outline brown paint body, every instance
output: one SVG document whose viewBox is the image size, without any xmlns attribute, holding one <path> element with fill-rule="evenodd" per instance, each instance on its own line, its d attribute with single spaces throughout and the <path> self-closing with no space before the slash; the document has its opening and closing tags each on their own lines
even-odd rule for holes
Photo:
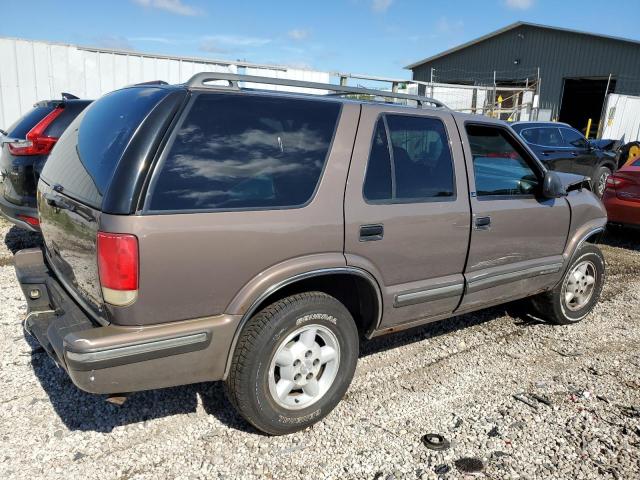
<svg viewBox="0 0 640 480">
<path fill-rule="evenodd" d="M 173 339 L 206 338 L 195 347 L 177 345 L 170 355 L 143 354 L 130 363 L 100 359 L 102 367 L 88 370 L 76 368 L 64 358 L 58 358 L 79 388 L 98 393 L 132 391 L 225 378 L 237 336 L 246 320 L 269 295 L 297 280 L 335 273 L 364 278 L 375 292 L 377 313 L 367 332 L 372 337 L 539 293 L 556 285 L 579 244 L 606 224 L 606 215 L 599 201 L 588 191 L 572 191 L 567 197 L 555 199 L 528 198 L 484 200 L 475 197 L 472 159 L 464 128 L 465 122 L 505 126 L 500 121 L 438 109 L 416 109 L 390 105 L 343 101 L 342 112 L 325 169 L 313 199 L 305 207 L 289 209 L 156 215 L 141 210 L 133 215 L 108 215 L 66 198 L 76 208 L 58 210 L 43 199 L 63 197 L 41 182 L 39 203 L 48 254 L 46 274 L 63 286 L 68 295 L 58 301 L 79 304 L 93 322 L 104 325 L 64 336 L 57 348 L 83 355 L 120 355 L 122 347 L 142 347 Z M 448 133 L 455 172 L 455 198 L 434 202 L 375 205 L 366 203 L 361 192 L 374 129 L 378 116 L 384 112 L 440 118 Z M 128 307 L 111 307 L 102 301 L 95 263 L 95 232 L 100 231 L 135 234 L 139 240 L 140 286 L 137 300 Z M 361 225 L 384 224 L 382 240 L 362 242 L 359 237 Z M 472 228 L 474 216 L 491 216 L 491 228 L 485 231 Z M 23 272 L 21 282 L 25 291 L 37 281 Z M 33 251 L 29 261 L 25 253 L 25 266 L 39 263 Z"/>
</svg>

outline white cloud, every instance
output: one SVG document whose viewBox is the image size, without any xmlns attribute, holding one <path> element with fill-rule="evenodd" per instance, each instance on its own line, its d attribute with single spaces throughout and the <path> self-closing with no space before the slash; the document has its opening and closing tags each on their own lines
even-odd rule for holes
<svg viewBox="0 0 640 480">
<path fill-rule="evenodd" d="M 534 0 L 505 0 L 506 6 L 513 9 L 517 9 L 524 10 L 528 9 L 533 6 L 534 2 Z"/>
<path fill-rule="evenodd" d="M 393 0 L 372 0 L 372 4 L 371 7 L 374 12 L 383 13 L 390 7 L 393 2 Z"/>
<path fill-rule="evenodd" d="M 200 10 L 192 6 L 184 4 L 181 0 L 132 0 L 137 4 L 149 8 L 154 8 L 167 11 L 178 15 L 193 16 L 200 14 Z"/>
<path fill-rule="evenodd" d="M 309 37 L 310 32 L 308 30 L 302 29 L 294 29 L 290 31 L 289 30 L 288 35 L 289 37 L 294 40 L 299 41 L 303 40 Z"/>
</svg>

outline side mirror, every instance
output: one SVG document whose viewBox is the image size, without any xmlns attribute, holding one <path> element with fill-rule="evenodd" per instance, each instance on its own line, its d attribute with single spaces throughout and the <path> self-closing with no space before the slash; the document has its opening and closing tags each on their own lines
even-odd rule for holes
<svg viewBox="0 0 640 480">
<path fill-rule="evenodd" d="M 542 195 L 546 198 L 551 199 L 565 197 L 567 193 L 560 178 L 556 172 L 551 171 L 547 171 L 543 181 Z"/>
</svg>

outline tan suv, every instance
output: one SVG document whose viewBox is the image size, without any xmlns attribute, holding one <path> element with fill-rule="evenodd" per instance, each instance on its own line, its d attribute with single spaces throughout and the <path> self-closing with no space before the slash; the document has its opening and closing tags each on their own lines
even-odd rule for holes
<svg viewBox="0 0 640 480">
<path fill-rule="evenodd" d="M 529 296 L 533 313 L 555 323 L 574 323 L 587 316 L 598 300 L 605 276 L 603 257 L 592 241 L 606 225 L 606 213 L 583 177 L 547 171 L 505 122 L 452 112 L 434 100 L 416 96 L 332 85 L 214 73 L 197 75 L 185 85 L 140 85 L 112 92 L 90 105 L 63 134 L 45 166 L 39 183 L 38 205 L 45 248 L 16 254 L 16 271 L 30 308 L 24 325 L 80 389 L 96 393 L 130 392 L 204 381 L 225 380 L 230 401 L 254 427 L 275 435 L 301 430 L 326 416 L 343 397 L 352 379 L 358 357 L 359 337 L 370 338 Z M 243 88 L 244 82 L 319 89 L 321 94 L 291 93 Z"/>
</svg>

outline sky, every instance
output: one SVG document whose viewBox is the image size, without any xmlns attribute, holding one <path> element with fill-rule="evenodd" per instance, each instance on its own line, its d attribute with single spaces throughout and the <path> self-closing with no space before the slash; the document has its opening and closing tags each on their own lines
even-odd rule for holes
<svg viewBox="0 0 640 480">
<path fill-rule="evenodd" d="M 314 1 L 264 0 L 260 1 L 224 0 L 67 0 L 1 0 L 0 36 L 4 36 L 146 52 L 150 53 L 285 65 L 329 71 L 403 78 L 411 78 L 404 66 L 520 20 L 640 40 L 640 30 L 637 26 L 638 0 L 579 1 L 575 0 L 477 0 L 473 1 L 399 0 L 320 0 Z"/>
</svg>

